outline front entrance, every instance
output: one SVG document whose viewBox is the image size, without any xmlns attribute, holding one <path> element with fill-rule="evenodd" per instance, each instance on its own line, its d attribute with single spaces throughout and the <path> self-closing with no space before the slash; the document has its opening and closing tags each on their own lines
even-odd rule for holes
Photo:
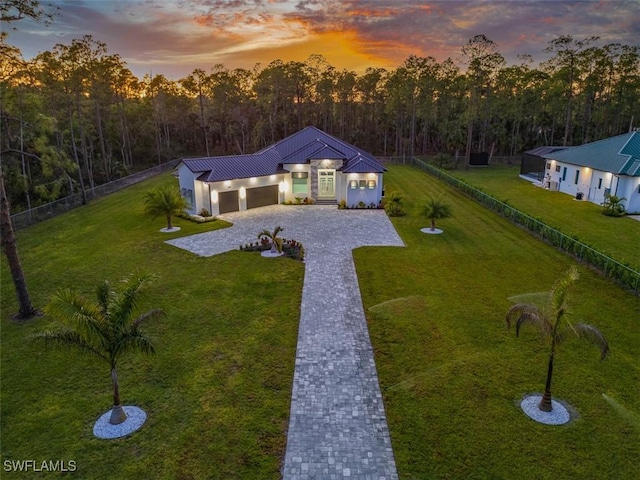
<svg viewBox="0 0 640 480">
<path fill-rule="evenodd" d="M 323 169 L 318 169 L 318 198 L 335 198 L 335 170 Z"/>
</svg>

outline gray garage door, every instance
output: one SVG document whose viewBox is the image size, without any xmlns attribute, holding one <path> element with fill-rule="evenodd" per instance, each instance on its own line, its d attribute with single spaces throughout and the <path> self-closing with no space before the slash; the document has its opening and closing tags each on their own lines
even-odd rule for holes
<svg viewBox="0 0 640 480">
<path fill-rule="evenodd" d="M 221 214 L 231 212 L 239 211 L 238 190 L 233 190 L 235 191 L 221 192 L 218 194 L 219 206 L 219 213 Z"/>
<path fill-rule="evenodd" d="M 271 186 L 259 187 L 247 189 L 247 209 L 270 205 L 277 204 L 278 202 L 278 185 L 273 185 Z"/>
</svg>

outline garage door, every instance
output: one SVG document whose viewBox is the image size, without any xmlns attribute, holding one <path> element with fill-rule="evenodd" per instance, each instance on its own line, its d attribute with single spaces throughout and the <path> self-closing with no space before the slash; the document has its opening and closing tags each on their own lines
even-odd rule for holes
<svg viewBox="0 0 640 480">
<path fill-rule="evenodd" d="M 219 212 L 220 214 L 237 211 L 239 210 L 238 192 L 236 189 L 235 191 L 221 192 L 218 194 L 219 206 Z"/>
<path fill-rule="evenodd" d="M 247 189 L 247 209 L 270 205 L 279 203 L 278 200 L 278 185 L 274 185 L 270 186 Z"/>
</svg>

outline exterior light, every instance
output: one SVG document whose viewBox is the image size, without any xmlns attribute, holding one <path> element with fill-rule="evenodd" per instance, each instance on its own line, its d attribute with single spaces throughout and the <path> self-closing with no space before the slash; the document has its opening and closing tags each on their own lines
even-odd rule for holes
<svg viewBox="0 0 640 480">
<path fill-rule="evenodd" d="M 239 195 L 241 199 L 245 199 L 246 197 L 246 191 L 245 187 L 240 187 L 239 191 Z"/>
<path fill-rule="evenodd" d="M 231 181 L 227 180 L 228 181 L 224 181 L 224 185 L 226 188 L 230 188 L 231 186 Z"/>
<path fill-rule="evenodd" d="M 254 184 L 255 183 L 257 182 L 257 178 L 255 177 L 251 177 L 250 179 L 250 183 Z"/>
<path fill-rule="evenodd" d="M 212 190 L 211 193 L 211 199 L 212 203 L 217 204 L 219 199 L 217 190 Z"/>
</svg>

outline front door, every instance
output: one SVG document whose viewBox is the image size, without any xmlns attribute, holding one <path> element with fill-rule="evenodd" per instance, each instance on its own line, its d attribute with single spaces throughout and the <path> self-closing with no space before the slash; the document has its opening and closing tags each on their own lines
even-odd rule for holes
<svg viewBox="0 0 640 480">
<path fill-rule="evenodd" d="M 318 169 L 318 194 L 319 198 L 335 198 L 335 170 L 323 169 Z"/>
</svg>

